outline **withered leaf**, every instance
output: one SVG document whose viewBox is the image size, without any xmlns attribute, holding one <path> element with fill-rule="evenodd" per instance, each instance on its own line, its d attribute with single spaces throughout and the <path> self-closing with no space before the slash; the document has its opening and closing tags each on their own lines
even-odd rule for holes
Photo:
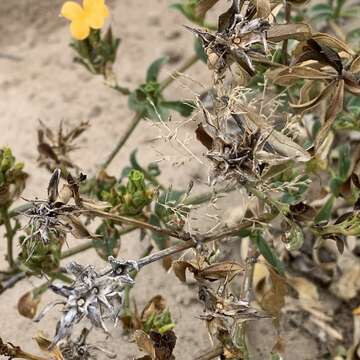
<svg viewBox="0 0 360 360">
<path fill-rule="evenodd" d="M 173 261 L 172 266 L 172 268 L 175 274 L 180 281 L 185 282 L 186 282 L 186 269 L 188 269 L 193 272 L 196 271 L 196 268 L 190 263 L 186 261 L 180 260 L 176 260 L 178 261 Z"/>
<path fill-rule="evenodd" d="M 338 51 L 343 51 L 351 55 L 354 55 L 354 51 L 344 42 L 333 36 L 325 33 L 315 33 L 312 35 L 312 39 L 319 43 L 319 44 L 324 45 Z"/>
<path fill-rule="evenodd" d="M 344 80 L 340 80 L 336 82 L 336 87 L 334 93 L 330 99 L 330 103 L 325 116 L 325 121 L 320 130 L 315 140 L 315 149 L 317 150 L 323 142 L 328 134 L 333 123 L 338 113 L 343 109 L 344 89 Z"/>
<path fill-rule="evenodd" d="M 314 80 L 328 80 L 330 75 L 314 68 L 305 66 L 295 66 L 273 70 L 267 73 L 267 77 L 275 83 L 282 86 L 286 86 L 293 85 L 296 81 L 305 79 Z"/>
<path fill-rule="evenodd" d="M 270 29 L 266 32 L 268 41 L 278 42 L 289 39 L 295 39 L 300 41 L 308 39 L 311 35 L 311 28 L 308 24 L 302 23 L 298 23 L 294 24 L 276 24 L 272 25 Z"/>
<path fill-rule="evenodd" d="M 273 268 L 269 266 L 268 269 L 270 273 L 270 277 L 272 285 L 271 289 L 265 293 L 261 300 L 261 305 L 263 309 L 274 317 L 278 317 L 282 308 L 285 304 L 285 296 L 287 292 L 287 287 L 286 283 L 285 278 L 277 274 L 277 272 Z"/>
<path fill-rule="evenodd" d="M 58 196 L 58 190 L 60 179 L 61 174 L 61 170 L 59 169 L 55 169 L 50 179 L 48 187 L 48 200 L 51 202 L 55 202 Z"/>
<path fill-rule="evenodd" d="M 34 292 L 30 291 L 22 295 L 18 301 L 17 307 L 19 312 L 21 315 L 30 319 L 33 319 L 36 314 L 37 308 L 40 302 L 41 298 L 39 297 L 34 298 L 33 293 Z"/>
<path fill-rule="evenodd" d="M 69 221 L 67 223 L 70 228 L 70 231 L 73 236 L 78 239 L 87 238 L 100 238 L 103 236 L 91 233 L 79 219 L 75 216 L 71 214 L 67 214 L 65 218 Z"/>
<path fill-rule="evenodd" d="M 211 150 L 213 147 L 213 139 L 205 130 L 202 124 L 200 123 L 195 131 L 196 137 L 200 142 L 203 145 L 209 150 Z"/>
<path fill-rule="evenodd" d="M 332 92 L 336 87 L 337 83 L 336 81 L 332 81 L 332 82 L 328 84 L 325 88 L 321 90 L 320 94 L 316 96 L 310 100 L 304 103 L 300 103 L 296 104 L 290 103 L 290 106 L 296 109 L 303 111 L 307 111 L 318 105 L 320 101 L 321 101 L 327 98 Z"/>
<path fill-rule="evenodd" d="M 142 330 L 136 330 L 134 334 L 134 338 L 136 343 L 140 350 L 141 350 L 147 353 L 153 360 L 156 359 L 155 347 L 149 335 L 147 334 Z"/>
<path fill-rule="evenodd" d="M 51 359 L 58 360 L 64 360 L 64 358 L 58 346 L 56 345 L 55 345 L 40 332 L 34 339 L 35 339 L 40 349 L 51 357 Z"/>
<path fill-rule="evenodd" d="M 55 206 L 56 204 L 60 205 L 64 205 L 68 203 L 73 196 L 73 192 L 68 184 L 64 184 L 61 189 L 55 202 Z"/>
<path fill-rule="evenodd" d="M 238 263 L 231 261 L 223 261 L 225 262 L 215 263 L 210 265 L 201 270 L 197 273 L 197 276 L 204 278 L 210 281 L 228 277 L 229 276 L 230 278 L 235 275 L 244 270 L 244 267 Z"/>
<path fill-rule="evenodd" d="M 219 0 L 200 0 L 197 5 L 196 8 L 195 13 L 197 17 L 203 18 L 206 14 Z"/>
<path fill-rule="evenodd" d="M 167 331 L 163 334 L 158 333 L 154 331 L 150 331 L 150 338 L 153 343 L 155 348 L 155 352 L 156 360 L 172 360 L 175 358 L 172 354 L 175 347 L 177 338 L 175 334 L 172 330 L 168 331 Z"/>
<path fill-rule="evenodd" d="M 160 295 L 156 295 L 146 304 L 142 312 L 141 316 L 141 320 L 145 322 L 150 317 L 155 314 L 158 314 L 164 311 L 166 307 L 166 302 L 164 298 Z"/>
</svg>

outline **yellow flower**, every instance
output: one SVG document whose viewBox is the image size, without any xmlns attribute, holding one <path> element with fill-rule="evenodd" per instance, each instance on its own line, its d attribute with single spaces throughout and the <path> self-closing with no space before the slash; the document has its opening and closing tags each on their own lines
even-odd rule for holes
<svg viewBox="0 0 360 360">
<path fill-rule="evenodd" d="M 71 21 L 70 29 L 73 37 L 78 40 L 83 40 L 88 37 L 90 32 L 90 28 L 95 29 L 101 29 L 105 22 L 105 18 L 109 16 L 109 10 L 105 4 L 105 0 L 83 0 L 83 8 L 77 3 L 73 1 L 68 1 L 63 4 L 61 11 L 61 15 L 67 19 Z"/>
</svg>

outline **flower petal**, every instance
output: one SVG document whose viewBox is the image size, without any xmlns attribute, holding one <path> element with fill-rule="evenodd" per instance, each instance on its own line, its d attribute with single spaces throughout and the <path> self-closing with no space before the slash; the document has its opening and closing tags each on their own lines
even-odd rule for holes
<svg viewBox="0 0 360 360">
<path fill-rule="evenodd" d="M 67 19 L 72 21 L 77 20 L 84 16 L 84 11 L 81 6 L 77 3 L 72 1 L 68 1 L 63 4 L 60 14 Z"/>
<path fill-rule="evenodd" d="M 94 13 L 87 16 L 86 21 L 88 25 L 89 26 L 94 29 L 100 29 L 103 27 L 105 20 L 104 16 L 103 16 L 100 14 Z"/>
<path fill-rule="evenodd" d="M 76 20 L 72 22 L 70 26 L 71 33 L 74 38 L 78 40 L 83 40 L 87 38 L 88 37 L 90 32 L 90 28 L 86 21 L 80 20 Z"/>
<path fill-rule="evenodd" d="M 85 11 L 90 11 L 95 8 L 100 8 L 104 6 L 105 5 L 105 1 L 103 0 L 83 0 L 83 6 Z"/>
</svg>

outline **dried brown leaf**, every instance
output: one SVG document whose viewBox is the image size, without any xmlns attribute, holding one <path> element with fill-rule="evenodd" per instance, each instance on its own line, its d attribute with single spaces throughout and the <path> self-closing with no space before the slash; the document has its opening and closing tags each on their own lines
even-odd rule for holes
<svg viewBox="0 0 360 360">
<path fill-rule="evenodd" d="M 244 270 L 244 267 L 238 263 L 231 261 L 223 261 L 225 262 L 216 263 L 212 264 L 201 270 L 196 274 L 199 277 L 204 278 L 208 280 L 217 280 L 223 278 L 225 278 L 229 276 L 230 278 Z"/>
<path fill-rule="evenodd" d="M 155 314 L 159 314 L 163 312 L 165 310 L 166 306 L 166 300 L 160 295 L 156 295 L 146 304 L 142 312 L 141 316 L 141 320 L 145 322 L 151 316 Z"/>
<path fill-rule="evenodd" d="M 156 359 L 155 356 L 155 348 L 153 343 L 149 336 L 142 330 L 136 330 L 134 334 L 134 338 L 136 343 L 140 350 L 141 350 L 147 353 L 153 360 Z"/>
<path fill-rule="evenodd" d="M 49 355 L 51 359 L 58 360 L 64 360 L 64 358 L 58 346 L 56 345 L 55 345 L 40 332 L 34 339 L 35 339 L 40 349 L 45 353 Z"/>
<path fill-rule="evenodd" d="M 267 39 L 270 41 L 278 42 L 289 39 L 294 39 L 299 41 L 307 39 L 311 37 L 311 28 L 308 24 L 302 23 L 298 23 L 294 24 L 275 24 L 271 26 L 271 27 L 267 32 Z"/>
<path fill-rule="evenodd" d="M 321 90 L 320 94 L 316 96 L 310 100 L 304 103 L 293 104 L 291 103 L 289 105 L 295 109 L 303 111 L 307 111 L 318 105 L 320 102 L 328 97 L 336 87 L 337 83 L 338 82 L 334 81 L 330 83 L 329 83 L 325 88 Z"/>
<path fill-rule="evenodd" d="M 17 307 L 20 314 L 25 317 L 32 319 L 33 319 L 36 314 L 37 308 L 40 302 L 40 297 L 38 297 L 34 298 L 33 293 L 34 292 L 30 291 L 22 295 L 18 301 Z"/>
<path fill-rule="evenodd" d="M 323 142 L 328 134 L 333 123 L 338 113 L 343 110 L 344 88 L 344 80 L 340 80 L 336 82 L 336 88 L 333 95 L 330 100 L 330 103 L 325 116 L 325 120 L 315 140 L 315 149 L 317 150 Z"/>
<path fill-rule="evenodd" d="M 203 18 L 206 14 L 219 0 L 200 0 L 197 5 L 196 8 L 195 13 L 197 17 Z"/>
<path fill-rule="evenodd" d="M 173 261 L 172 266 L 172 268 L 175 274 L 180 281 L 185 282 L 186 282 L 186 269 L 188 269 L 193 272 L 197 270 L 196 269 L 193 264 L 190 263 L 186 261 L 180 260 L 176 260 L 178 261 Z"/>
</svg>

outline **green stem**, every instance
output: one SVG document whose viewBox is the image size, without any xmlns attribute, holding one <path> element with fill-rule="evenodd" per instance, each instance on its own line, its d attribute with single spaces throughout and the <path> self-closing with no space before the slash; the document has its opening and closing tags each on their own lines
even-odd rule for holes
<svg viewBox="0 0 360 360">
<path fill-rule="evenodd" d="M 105 170 L 110 164 L 117 154 L 127 141 L 134 131 L 142 119 L 143 115 L 142 113 L 136 113 L 132 120 L 130 125 L 129 127 L 120 139 L 106 160 L 101 166 L 101 170 Z"/>
<path fill-rule="evenodd" d="M 11 225 L 10 220 L 9 214 L 8 213 L 8 209 L 4 206 L 1 210 L 2 219 L 4 223 L 6 231 L 7 243 L 7 258 L 9 265 L 10 269 L 14 268 L 13 249 L 13 239 L 15 234 L 14 230 Z"/>
</svg>

